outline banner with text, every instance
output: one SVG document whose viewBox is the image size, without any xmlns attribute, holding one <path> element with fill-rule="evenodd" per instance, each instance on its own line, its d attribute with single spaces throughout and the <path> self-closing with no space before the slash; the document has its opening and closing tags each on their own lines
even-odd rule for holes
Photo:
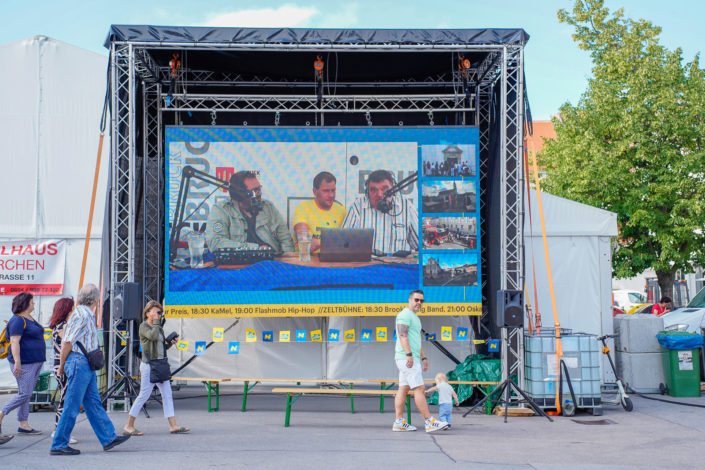
<svg viewBox="0 0 705 470">
<path fill-rule="evenodd" d="M 20 240 L 0 242 L 0 295 L 16 295 L 22 292 L 29 292 L 35 295 L 61 295 L 63 290 L 66 254 L 66 241 L 62 239 L 49 239 L 47 240 Z"/>
</svg>

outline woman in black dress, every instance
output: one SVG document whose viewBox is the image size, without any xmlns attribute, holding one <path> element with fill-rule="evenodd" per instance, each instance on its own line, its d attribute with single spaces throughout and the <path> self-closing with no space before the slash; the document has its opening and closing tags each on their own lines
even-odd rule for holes
<svg viewBox="0 0 705 470">
<path fill-rule="evenodd" d="M 59 366 L 62 341 L 66 324 L 69 317 L 74 308 L 74 300 L 71 298 L 62 298 L 57 301 L 54 307 L 52 316 L 49 323 L 49 327 L 53 330 L 51 335 L 52 340 L 54 355 L 53 375 L 56 378 L 59 396 L 59 401 L 56 408 L 55 429 L 63 412 L 68 380 L 66 374 L 59 376 L 57 372 Z M 77 440 L 71 435 L 70 444 L 76 444 Z"/>
</svg>

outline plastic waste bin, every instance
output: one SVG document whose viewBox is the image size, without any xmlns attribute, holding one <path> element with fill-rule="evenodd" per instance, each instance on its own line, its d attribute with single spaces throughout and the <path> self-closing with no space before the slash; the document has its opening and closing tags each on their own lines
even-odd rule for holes
<svg viewBox="0 0 705 470">
<path fill-rule="evenodd" d="M 662 391 L 673 397 L 697 397 L 701 396 L 700 385 L 700 350 L 703 346 L 703 336 L 695 333 L 672 331 L 661 331 L 656 337 L 661 347 L 662 360 L 665 382 L 665 387 L 660 387 Z"/>
</svg>

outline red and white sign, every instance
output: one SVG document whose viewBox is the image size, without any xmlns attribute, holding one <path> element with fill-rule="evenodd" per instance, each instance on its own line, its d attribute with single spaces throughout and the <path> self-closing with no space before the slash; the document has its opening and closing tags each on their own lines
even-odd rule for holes
<svg viewBox="0 0 705 470">
<path fill-rule="evenodd" d="M 61 295 L 63 290 L 66 254 L 66 241 L 58 239 L 49 239 L 47 240 L 29 240 L 0 242 L 0 295 L 16 295 L 22 292 L 29 292 L 36 295 Z"/>
</svg>

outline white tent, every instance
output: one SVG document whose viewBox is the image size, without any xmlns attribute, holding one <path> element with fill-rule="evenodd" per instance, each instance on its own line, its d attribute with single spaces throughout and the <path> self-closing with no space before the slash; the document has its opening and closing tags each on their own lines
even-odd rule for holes
<svg viewBox="0 0 705 470">
<path fill-rule="evenodd" d="M 106 89 L 107 58 L 43 36 L 38 36 L 0 46 L 0 59 L 4 72 L 0 77 L 0 141 L 5 142 L 0 151 L 0 160 L 3 170 L 3 183 L 0 187 L 0 199 L 6 202 L 0 206 L 0 240 L 37 239 L 58 238 L 67 240 L 67 254 L 63 296 L 76 295 L 81 268 L 99 138 L 99 127 Z M 105 196 L 109 155 L 109 140 L 106 135 L 86 273 L 86 282 L 98 282 Z M 58 296 L 35 296 L 36 309 L 34 316 L 46 325 Z M 10 372 L 7 361 L 0 363 L 0 387 L 15 387 L 16 383 Z M 12 296 L 0 296 L 0 320 L 7 320 L 11 315 Z M 54 361 L 48 361 L 45 366 L 49 367 Z"/>
<path fill-rule="evenodd" d="M 562 328 L 569 328 L 576 332 L 600 335 L 613 333 L 611 285 L 612 280 L 611 249 L 612 238 L 618 235 L 617 214 L 544 193 L 542 193 L 546 229 L 559 321 Z M 544 327 L 553 327 L 554 323 L 536 192 L 531 190 L 531 213 L 532 231 L 529 216 L 529 202 L 525 196 L 524 234 L 525 238 L 525 273 L 531 304 L 534 304 L 534 283 L 532 265 L 535 261 L 539 309 Z M 614 375 L 606 359 L 603 355 L 603 363 L 601 368 L 603 381 L 614 382 Z"/>
</svg>

